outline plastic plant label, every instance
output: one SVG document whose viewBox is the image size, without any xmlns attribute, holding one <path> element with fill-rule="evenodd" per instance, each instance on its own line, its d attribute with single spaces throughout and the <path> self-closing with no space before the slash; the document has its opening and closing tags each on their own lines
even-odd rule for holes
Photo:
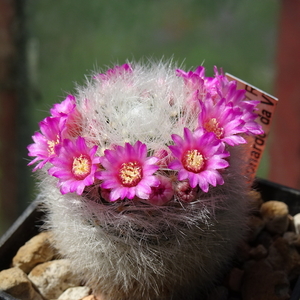
<svg viewBox="0 0 300 300">
<path fill-rule="evenodd" d="M 250 181 L 254 180 L 258 168 L 266 145 L 266 141 L 270 131 L 271 122 L 278 102 L 278 99 L 241 80 L 231 75 L 226 73 L 226 76 L 229 81 L 235 80 L 237 83 L 237 89 L 242 89 L 246 90 L 245 96 L 247 100 L 259 100 L 260 102 L 257 106 L 258 110 L 256 112 L 258 115 L 257 121 L 262 127 L 264 131 L 264 134 L 253 136 L 244 136 L 248 142 L 248 146 L 245 154 L 246 170 L 246 175 Z"/>
</svg>

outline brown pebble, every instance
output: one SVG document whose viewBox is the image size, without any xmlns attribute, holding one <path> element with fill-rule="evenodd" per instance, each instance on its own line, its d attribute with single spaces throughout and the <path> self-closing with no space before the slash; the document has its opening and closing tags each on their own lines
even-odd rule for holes
<svg viewBox="0 0 300 300">
<path fill-rule="evenodd" d="M 300 235 L 296 234 L 297 233 L 290 231 L 288 231 L 284 233 L 283 238 L 288 241 L 289 245 L 295 246 L 299 251 L 300 247 Z"/>
<path fill-rule="evenodd" d="M 19 249 L 17 253 L 13 259 L 13 266 L 22 269 L 27 275 L 36 265 L 52 260 L 55 254 L 55 249 L 51 246 L 52 242 L 52 238 L 50 232 L 45 231 L 35 236 Z"/>
<path fill-rule="evenodd" d="M 90 296 L 87 296 L 81 299 L 82 300 L 102 300 L 100 298 L 96 298 L 96 296 L 92 295 L 88 295 Z"/>
<path fill-rule="evenodd" d="M 236 252 L 236 256 L 235 256 L 237 260 L 238 261 L 242 263 L 250 259 L 250 257 L 249 253 L 251 249 L 250 245 L 245 241 L 243 240 L 238 244 Z"/>
<path fill-rule="evenodd" d="M 249 255 L 250 253 L 250 257 L 256 260 L 259 260 L 266 257 L 268 253 L 268 250 L 262 245 L 260 244 L 250 250 Z"/>
<path fill-rule="evenodd" d="M 28 277 L 39 290 L 42 296 L 47 299 L 56 299 L 67 289 L 71 287 L 75 287 L 80 285 L 80 279 L 72 273 L 70 266 L 70 261 L 67 259 L 62 259 L 60 260 L 52 260 L 52 261 L 37 265 L 30 273 Z"/>
<path fill-rule="evenodd" d="M 299 213 L 295 215 L 294 214 L 293 219 L 296 233 L 299 234 L 300 234 L 300 213 Z"/>
<path fill-rule="evenodd" d="M 279 271 L 273 271 L 271 266 L 264 260 L 254 261 L 248 262 L 245 266 L 245 271 L 241 290 L 242 292 L 242 299 L 245 300 L 261 299 L 268 300 L 286 300 L 290 299 L 289 289 L 290 289 L 289 281 L 285 272 Z"/>
<path fill-rule="evenodd" d="M 288 228 L 287 231 L 291 231 L 296 233 L 295 223 L 294 222 L 294 218 L 293 216 L 289 214 L 288 216 L 289 222 Z"/>
<path fill-rule="evenodd" d="M 282 234 L 287 230 L 289 223 L 289 214 L 288 207 L 284 202 L 272 200 L 273 201 L 268 201 L 262 204 L 260 211 L 262 217 L 266 224 L 266 228 L 269 232 L 273 234 L 277 234 L 281 235 Z"/>
<path fill-rule="evenodd" d="M 287 240 L 282 237 L 278 237 L 269 248 L 269 254 L 267 260 L 273 268 L 273 270 L 282 270 L 286 272 L 290 279 L 294 279 L 300 275 L 300 255 L 294 246 L 290 245 Z"/>
<path fill-rule="evenodd" d="M 42 296 L 38 293 L 32 283 L 27 276 L 21 269 L 16 267 L 7 269 L 0 272 L 0 291 L 3 291 L 14 297 L 15 297 L 21 300 L 43 300 Z"/>
<path fill-rule="evenodd" d="M 251 242 L 254 241 L 263 229 L 265 226 L 265 221 L 260 217 L 255 215 L 251 215 L 248 219 L 248 222 L 247 222 L 249 230 L 247 239 Z"/>
<path fill-rule="evenodd" d="M 255 190 L 251 190 L 249 193 L 249 196 L 250 210 L 255 213 L 259 211 L 261 206 L 263 203 L 264 202 L 261 196 L 260 192 L 259 192 Z"/>
</svg>

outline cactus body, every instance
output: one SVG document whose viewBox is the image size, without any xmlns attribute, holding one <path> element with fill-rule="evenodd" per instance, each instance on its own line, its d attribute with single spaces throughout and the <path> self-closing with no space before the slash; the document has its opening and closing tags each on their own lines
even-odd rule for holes
<svg viewBox="0 0 300 300">
<path fill-rule="evenodd" d="M 42 122 L 40 126 L 43 135 L 37 134 L 33 137 L 35 144 L 29 146 L 30 156 L 36 156 L 33 162 L 41 160 L 35 169 L 40 169 L 41 192 L 43 203 L 47 211 L 46 228 L 53 231 L 56 246 L 62 255 L 70 259 L 75 273 L 106 300 L 144 300 L 194 299 L 207 291 L 218 278 L 235 253 L 235 248 L 244 233 L 247 210 L 248 184 L 244 172 L 243 152 L 244 134 L 260 133 L 261 129 L 256 125 L 253 110 L 256 105 L 243 100 L 244 92 L 236 90 L 235 84 L 228 82 L 224 76 L 215 71 L 215 78 L 205 77 L 204 67 L 198 67 L 195 72 L 174 71 L 172 63 L 128 64 L 111 69 L 103 74 L 95 74 L 84 87 L 79 87 L 76 97 L 70 96 L 61 104 L 55 105 L 51 111 L 52 116 Z"/>
</svg>

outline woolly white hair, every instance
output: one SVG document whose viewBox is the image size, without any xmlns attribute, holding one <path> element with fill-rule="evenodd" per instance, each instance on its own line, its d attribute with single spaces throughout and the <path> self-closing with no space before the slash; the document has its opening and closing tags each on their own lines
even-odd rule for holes
<svg viewBox="0 0 300 300">
<path fill-rule="evenodd" d="M 41 195 L 47 212 L 46 228 L 52 230 L 56 246 L 62 255 L 70 259 L 75 273 L 106 300 L 141 300 L 194 299 L 196 294 L 205 292 L 215 280 L 234 254 L 234 250 L 243 233 L 247 208 L 247 183 L 242 173 L 243 157 L 242 146 L 230 148 L 230 167 L 223 172 L 225 184 L 210 189 L 207 194 L 199 190 L 195 201 L 187 204 L 175 198 L 163 207 L 137 200 L 127 200 L 108 203 L 100 200 L 98 187 L 91 187 L 89 192 L 79 196 L 73 193 L 62 195 L 57 187 L 57 180 L 42 171 L 40 177 Z M 194 128 L 197 116 L 193 109 L 186 108 L 183 115 L 183 106 L 187 96 L 182 79 L 176 77 L 173 65 L 159 62 L 147 65 L 133 64 L 134 72 L 130 74 L 125 73 L 115 78 L 113 83 L 91 79 L 84 88 L 79 88 L 76 97 L 80 111 L 84 118 L 83 135 L 91 144 L 96 140 L 101 152 L 113 145 L 122 145 L 126 142 L 134 143 L 138 140 L 147 144 L 149 151 L 156 151 L 170 144 L 170 135 L 174 133 L 182 135 L 184 127 Z"/>
<path fill-rule="evenodd" d="M 88 139 L 96 140 L 101 152 L 111 145 L 124 145 L 125 141 L 134 144 L 138 140 L 146 144 L 148 149 L 155 151 L 166 147 L 166 145 L 172 143 L 171 134 L 177 134 L 182 135 L 184 127 L 192 128 L 196 128 L 198 113 L 191 107 L 186 105 L 187 90 L 183 80 L 176 75 L 175 68 L 171 62 L 167 64 L 162 62 L 154 63 L 154 62 L 148 64 L 130 63 L 135 72 L 125 72 L 109 81 L 103 81 L 93 78 L 87 81 L 86 87 L 78 87 L 78 94 L 76 98 L 78 102 L 78 108 L 85 117 L 85 123 L 82 127 L 83 130 L 82 135 Z"/>
</svg>

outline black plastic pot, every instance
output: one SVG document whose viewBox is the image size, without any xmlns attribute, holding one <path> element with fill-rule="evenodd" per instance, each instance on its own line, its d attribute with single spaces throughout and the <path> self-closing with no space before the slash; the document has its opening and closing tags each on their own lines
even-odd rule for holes
<svg viewBox="0 0 300 300">
<path fill-rule="evenodd" d="M 27 208 L 0 239 L 0 271 L 9 268 L 13 258 L 17 252 L 19 248 L 23 245 L 30 239 L 38 233 L 43 222 L 44 212 L 40 211 L 38 206 L 38 202 L 34 200 Z"/>
<path fill-rule="evenodd" d="M 33 201 L 5 234 L 0 239 L 0 271 L 9 268 L 13 258 L 20 247 L 27 241 L 38 233 L 43 223 L 44 212 L 39 209 L 37 201 Z M 253 187 L 257 190 L 261 192 L 264 201 L 277 200 L 284 202 L 288 205 L 290 213 L 292 216 L 300 212 L 300 190 L 294 189 L 271 182 L 267 180 L 258 178 Z M 300 278 L 294 288 L 292 296 L 290 300 L 300 300 Z M 15 299 L 13 298 L 7 298 L 0 293 L 0 299 Z"/>
</svg>

